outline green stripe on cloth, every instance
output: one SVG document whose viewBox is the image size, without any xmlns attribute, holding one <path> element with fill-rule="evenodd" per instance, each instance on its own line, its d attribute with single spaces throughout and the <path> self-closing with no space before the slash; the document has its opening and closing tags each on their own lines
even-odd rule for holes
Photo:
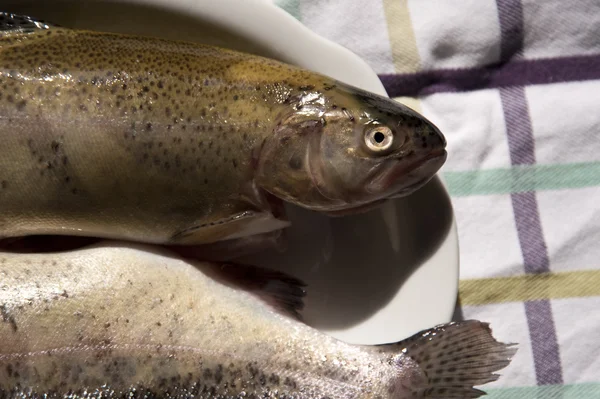
<svg viewBox="0 0 600 399">
<path fill-rule="evenodd" d="M 509 277 L 460 280 L 459 285 L 459 296 L 461 305 L 481 305 L 497 303 L 530 301 L 534 300 L 600 296 L 600 270 L 591 270 L 589 271 L 578 271 L 558 273 L 547 273 Z"/>
<path fill-rule="evenodd" d="M 441 173 L 447 184 L 451 196 L 487 195 L 513 193 L 532 191 L 580 188 L 600 185 L 600 163 L 581 163 L 546 165 L 521 165 L 506 169 L 495 169 L 471 171 L 450 171 Z"/>
<path fill-rule="evenodd" d="M 484 398 L 495 399 L 538 399 L 542 398 L 547 399 L 596 399 L 600 398 L 600 383 L 581 383 L 579 384 L 541 386 L 529 387 L 507 388 L 489 389 L 481 388 L 489 394 Z"/>
<path fill-rule="evenodd" d="M 300 6 L 299 4 L 300 0 L 275 0 L 275 5 L 276 5 L 284 10 L 290 14 L 294 17 L 299 20 L 301 19 L 300 12 Z"/>
</svg>

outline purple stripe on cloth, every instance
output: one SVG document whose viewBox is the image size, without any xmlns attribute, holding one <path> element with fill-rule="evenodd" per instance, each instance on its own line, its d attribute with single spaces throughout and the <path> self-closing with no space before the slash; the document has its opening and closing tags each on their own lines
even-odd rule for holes
<svg viewBox="0 0 600 399">
<path fill-rule="evenodd" d="M 521 0 L 497 0 L 497 5 L 501 31 L 501 61 L 506 62 L 516 55 L 520 55 L 522 51 L 524 38 L 523 15 L 523 9 Z"/>
<path fill-rule="evenodd" d="M 516 165 L 521 165 L 526 164 L 530 165 L 535 163 L 535 146 L 529 111 L 524 89 L 523 87 L 512 87 L 499 90 L 505 118 L 506 130 L 507 134 L 511 160 L 511 164 Z"/>
<path fill-rule="evenodd" d="M 547 300 L 525 302 L 526 315 L 530 332 L 536 372 L 536 377 L 538 385 L 555 385 L 563 383 L 562 370 L 560 361 L 557 350 L 558 344 L 556 333 L 554 327 L 554 321 L 550 302 Z"/>
<path fill-rule="evenodd" d="M 534 164 L 536 159 L 535 154 L 535 141 L 524 86 L 533 84 L 554 83 L 561 81 L 584 80 L 592 76 L 583 71 L 595 62 L 600 66 L 600 56 L 590 58 L 582 57 L 513 62 L 508 64 L 508 60 L 521 53 L 523 45 L 524 28 L 523 10 L 521 0 L 496 0 L 501 30 L 501 66 L 497 68 L 489 75 L 481 74 L 480 82 L 499 88 L 504 115 L 511 162 L 514 165 Z M 563 384 L 560 352 L 550 300 L 524 302 L 532 346 L 537 385 Z M 550 271 L 548 253 L 541 225 L 539 210 L 535 191 L 511 194 L 513 210 L 526 273 L 534 274 Z"/>
<path fill-rule="evenodd" d="M 534 302 L 525 303 L 527 317 L 529 328 L 536 374 L 536 380 L 539 385 L 562 383 L 562 375 L 560 361 L 560 351 L 556 338 L 555 325 L 552 315 L 550 302 L 546 301 L 545 307 Z M 513 210 L 526 273 L 540 273 L 549 271 L 549 259 L 541 225 L 536 192 L 526 192 L 511 194 Z M 535 164 L 535 154 L 534 139 L 524 88 L 501 89 L 501 96 L 511 161 L 512 164 Z M 547 336 L 553 336 L 554 340 L 547 340 Z"/>
<path fill-rule="evenodd" d="M 548 253 L 541 226 L 537 201 L 534 192 L 513 193 L 511 198 L 519 240 L 524 262 L 524 266 L 526 273 L 542 273 L 550 271 Z"/>
<path fill-rule="evenodd" d="M 409 74 L 381 74 L 379 77 L 390 97 L 409 96 L 416 97 L 441 92 L 459 92 L 509 87 L 592 80 L 600 79 L 600 55 L 591 55 L 530 60 L 521 60 L 475 68 L 455 69 L 444 69 L 425 71 Z"/>
</svg>

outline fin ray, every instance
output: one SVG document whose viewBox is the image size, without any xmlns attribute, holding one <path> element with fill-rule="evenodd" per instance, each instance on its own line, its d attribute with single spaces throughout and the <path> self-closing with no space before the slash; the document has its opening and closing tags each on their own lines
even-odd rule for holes
<svg viewBox="0 0 600 399">
<path fill-rule="evenodd" d="M 467 320 L 445 324 L 420 332 L 405 340 L 395 344 L 383 345 L 379 347 L 379 351 L 396 356 L 398 367 L 402 366 L 404 357 L 409 356 L 418 366 L 418 376 L 410 387 L 412 398 L 478 398 L 486 393 L 473 387 L 497 380 L 500 375 L 495 373 L 509 365 L 517 349 L 512 346 L 516 345 L 498 342 L 493 336 L 489 324 L 474 320 Z"/>
</svg>

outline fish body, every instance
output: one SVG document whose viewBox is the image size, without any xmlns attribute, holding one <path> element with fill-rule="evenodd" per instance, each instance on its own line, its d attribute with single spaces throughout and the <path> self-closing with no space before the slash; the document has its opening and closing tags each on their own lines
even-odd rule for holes
<svg viewBox="0 0 600 399">
<path fill-rule="evenodd" d="M 472 386 L 496 380 L 495 372 L 508 364 L 515 349 L 495 341 L 487 325 L 474 321 L 447 324 L 425 331 L 398 343 L 379 346 L 351 345 L 328 336 L 304 324 L 299 315 L 306 289 L 300 281 L 280 273 L 247 266 L 185 261 L 143 245 L 107 242 L 78 250 L 48 254 L 0 254 L 0 398 L 245 398 L 426 398 L 477 398 L 483 393 Z"/>
<path fill-rule="evenodd" d="M 347 85 L 327 77 L 266 58 L 205 45 L 118 34 L 67 29 L 22 16 L 0 12 L 0 236 L 57 235 L 93 236 L 165 244 L 201 244 L 271 233 L 289 226 L 282 207 L 285 202 L 334 215 L 362 211 L 398 195 L 407 195 L 427 182 L 445 162 L 445 138 L 431 122 L 401 104 Z"/>
</svg>

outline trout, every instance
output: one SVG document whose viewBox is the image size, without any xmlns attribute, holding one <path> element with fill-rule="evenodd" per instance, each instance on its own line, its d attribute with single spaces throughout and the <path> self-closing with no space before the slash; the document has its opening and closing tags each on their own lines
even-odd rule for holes
<svg viewBox="0 0 600 399">
<path fill-rule="evenodd" d="M 474 320 L 450 323 L 431 328 L 400 342 L 377 346 L 352 345 L 335 339 L 301 322 L 302 301 L 307 289 L 301 281 L 281 273 L 250 266 L 183 260 L 148 244 L 105 242 L 76 250 L 46 254 L 0 254 L 0 394 L 2 398 L 269 398 L 275 399 L 424 398 L 475 398 L 484 394 L 477 386 L 496 380 L 496 372 L 509 364 L 516 348 L 495 340 L 488 325 Z"/>
<path fill-rule="evenodd" d="M 0 12 L 0 238 L 40 235 L 88 236 L 160 244 L 205 244 L 279 232 L 289 226 L 282 204 L 288 203 L 330 215 L 350 214 L 371 209 L 389 199 L 410 194 L 429 181 L 446 161 L 446 141 L 438 128 L 421 115 L 395 101 L 297 67 L 255 55 L 199 44 L 111 33 L 69 29 L 26 16 Z"/>
</svg>

